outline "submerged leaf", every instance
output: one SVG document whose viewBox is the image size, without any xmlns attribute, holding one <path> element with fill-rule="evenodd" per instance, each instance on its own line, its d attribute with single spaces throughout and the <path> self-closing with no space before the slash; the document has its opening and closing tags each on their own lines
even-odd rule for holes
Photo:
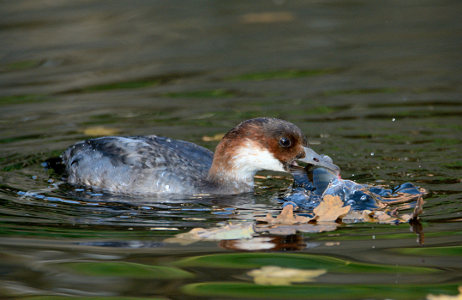
<svg viewBox="0 0 462 300">
<path fill-rule="evenodd" d="M 350 211 L 351 207 L 350 205 L 344 207 L 344 202 L 337 196 L 326 195 L 321 202 L 313 211 L 315 214 L 315 219 L 320 222 L 330 221 L 334 221 L 346 215 Z"/>
<path fill-rule="evenodd" d="M 293 283 L 308 282 L 312 282 L 317 277 L 326 273 L 326 270 L 321 269 L 313 270 L 304 270 L 300 269 L 286 268 L 275 266 L 264 266 L 259 269 L 253 270 L 246 273 L 253 278 L 256 284 L 265 285 L 290 285 Z"/>
<path fill-rule="evenodd" d="M 223 240 L 244 239 L 250 239 L 255 232 L 253 228 L 253 223 L 243 223 L 241 224 L 231 224 L 220 227 L 211 228 L 207 229 L 201 228 L 195 228 L 188 232 L 179 234 L 171 238 L 165 239 L 164 242 L 169 243 L 177 243 L 182 245 L 186 245 L 191 244 L 198 241 L 202 241 L 206 240 L 211 241 Z"/>
<path fill-rule="evenodd" d="M 266 225 L 257 227 L 256 230 L 258 232 L 267 232 L 271 234 L 278 235 L 292 235 L 297 233 L 295 232 L 313 233 L 317 233 L 336 230 L 339 224 L 332 222 L 324 222 L 321 224 L 315 224 L 306 223 L 308 224 L 288 225 L 278 225 L 273 227 L 269 227 Z"/>
<path fill-rule="evenodd" d="M 263 218 L 257 218 L 257 221 L 265 222 L 269 224 L 275 224 L 288 225 L 299 224 L 308 223 L 311 219 L 311 218 L 295 215 L 293 214 L 294 206 L 292 205 L 286 205 L 281 212 L 277 217 L 273 218 L 271 214 L 269 213 Z"/>
</svg>

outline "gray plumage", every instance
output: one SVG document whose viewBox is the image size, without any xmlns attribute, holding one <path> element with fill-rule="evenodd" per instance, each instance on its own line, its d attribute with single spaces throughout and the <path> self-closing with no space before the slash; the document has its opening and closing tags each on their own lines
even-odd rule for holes
<svg viewBox="0 0 462 300">
<path fill-rule="evenodd" d="M 118 137 L 105 137 L 92 139 L 80 142 L 67 149 L 62 156 L 68 176 L 68 182 L 72 184 L 84 185 L 101 188 L 111 192 L 133 194 L 170 193 L 189 194 L 199 192 L 204 188 L 202 179 L 206 178 L 213 161 L 213 153 L 207 149 L 189 142 L 160 137 L 152 136 Z"/>
</svg>

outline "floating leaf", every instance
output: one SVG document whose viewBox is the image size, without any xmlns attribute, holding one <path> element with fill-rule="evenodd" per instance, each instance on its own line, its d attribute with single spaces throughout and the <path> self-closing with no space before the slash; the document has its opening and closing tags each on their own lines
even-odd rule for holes
<svg viewBox="0 0 462 300">
<path fill-rule="evenodd" d="M 337 196 L 326 195 L 321 202 L 313 211 L 315 214 L 315 219 L 320 222 L 330 221 L 334 221 L 341 217 L 345 216 L 350 210 L 351 206 L 344 206 L 344 202 Z"/>
<path fill-rule="evenodd" d="M 383 210 L 376 210 L 372 211 L 368 210 L 361 211 L 350 211 L 347 215 L 342 218 L 342 221 L 346 223 L 368 222 L 372 223 L 391 224 L 395 224 L 407 222 L 411 219 L 411 215 L 405 215 L 399 216 L 397 211 Z"/>
<path fill-rule="evenodd" d="M 208 142 L 213 141 L 219 141 L 224 137 L 224 133 L 219 133 L 217 134 L 216 134 L 212 136 L 204 136 L 202 137 L 202 141 Z"/>
<path fill-rule="evenodd" d="M 326 270 L 322 269 L 308 270 L 297 269 L 291 268 L 285 268 L 277 266 L 265 266 L 261 268 L 254 270 L 248 272 L 247 275 L 251 276 L 256 284 L 265 285 L 291 285 L 292 283 L 311 282 L 317 277 L 326 273 Z"/>
<path fill-rule="evenodd" d="M 414 210 L 412 214 L 412 219 L 416 219 L 423 211 L 423 207 L 424 203 L 423 198 L 421 195 L 417 200 Z"/>
<path fill-rule="evenodd" d="M 311 218 L 295 215 L 294 216 L 293 209 L 294 209 L 293 205 L 286 205 L 281 212 L 277 217 L 273 218 L 271 214 L 269 213 L 263 218 L 257 218 L 257 221 L 265 222 L 269 224 L 280 224 L 287 225 L 300 224 L 310 222 Z"/>
<path fill-rule="evenodd" d="M 431 294 L 427 295 L 427 300 L 462 300 L 462 286 L 459 286 L 458 290 L 459 292 L 459 294 L 454 296 L 446 295 L 433 295 Z"/>
<path fill-rule="evenodd" d="M 276 249 L 277 245 L 274 241 L 274 237 L 255 237 L 251 239 L 229 240 L 224 240 L 220 242 L 220 247 L 227 249 L 238 250 L 253 251 Z"/>
<path fill-rule="evenodd" d="M 198 241 L 202 241 L 206 240 L 211 241 L 221 240 L 244 239 L 250 239 L 255 232 L 253 228 L 253 223 L 242 223 L 240 224 L 230 224 L 225 226 L 206 229 L 202 228 L 195 228 L 188 232 L 179 234 L 174 237 L 164 240 L 164 242 L 169 243 L 176 243 L 184 245 L 187 245 Z"/>
<path fill-rule="evenodd" d="M 85 135 L 90 136 L 109 136 L 118 134 L 121 131 L 115 128 L 111 128 L 100 126 L 95 126 L 93 127 L 89 127 L 84 129 L 83 132 Z"/>
</svg>

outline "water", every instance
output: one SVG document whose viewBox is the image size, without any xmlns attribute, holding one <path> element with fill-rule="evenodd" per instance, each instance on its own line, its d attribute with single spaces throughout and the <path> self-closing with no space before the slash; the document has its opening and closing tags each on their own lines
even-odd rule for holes
<svg viewBox="0 0 462 300">
<path fill-rule="evenodd" d="M 461 115 L 462 23 L 459 18 L 462 8 L 460 1 L 243 1 L 221 2 L 213 1 L 173 3 L 157 1 L 3 1 L 0 6 L 0 296 L 5 299 L 60 299 L 71 295 L 87 299 L 157 298 L 182 299 L 252 298 L 425 299 L 428 294 L 457 294 L 457 287 L 461 285 L 462 255 Z M 279 199 L 292 181 L 281 174 L 262 174 L 254 195 L 187 199 L 137 198 L 103 195 L 58 184 L 60 180 L 41 167 L 41 162 L 103 127 L 107 134 L 135 135 L 156 134 L 191 141 L 213 149 L 217 141 L 203 141 L 202 137 L 222 133 L 244 119 L 256 116 L 275 116 L 295 122 L 307 134 L 316 151 L 331 156 L 342 169 L 342 177 L 360 183 L 393 186 L 409 181 L 429 190 L 421 223 L 424 243 L 421 247 L 409 224 L 393 225 L 368 223 L 341 225 L 336 231 L 285 236 L 257 236 L 269 248 L 252 252 L 237 250 L 250 241 L 206 241 L 185 245 L 165 243 L 165 239 L 197 227 L 212 228 L 231 221 L 238 224 L 280 209 Z M 323 269 L 327 271 L 310 283 L 298 283 L 291 286 L 255 285 L 248 271 L 271 265 L 307 269 Z"/>
</svg>

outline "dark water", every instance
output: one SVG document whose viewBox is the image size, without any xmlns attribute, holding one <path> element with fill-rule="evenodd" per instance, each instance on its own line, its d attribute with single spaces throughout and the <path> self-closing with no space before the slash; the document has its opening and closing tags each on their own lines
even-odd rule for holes
<svg viewBox="0 0 462 300">
<path fill-rule="evenodd" d="M 461 180 L 462 158 L 462 50 L 461 1 L 205 1 L 195 2 L 145 1 L 0 1 L 0 294 L 2 299 L 59 299 L 72 296 L 84 299 L 181 299 L 245 297 L 249 298 L 376 299 L 425 299 L 428 294 L 455 294 L 462 283 L 462 187 Z M 197 227 L 211 228 L 229 222 L 252 222 L 256 217 L 280 210 L 278 199 L 290 184 L 290 177 L 259 179 L 255 195 L 193 199 L 131 198 L 101 195 L 58 184 L 60 179 L 43 169 L 40 163 L 74 143 L 96 133 L 87 130 L 100 126 L 122 135 L 158 134 L 191 141 L 213 149 L 216 141 L 204 142 L 201 137 L 222 133 L 244 119 L 256 116 L 274 116 L 292 121 L 302 128 L 318 152 L 329 154 L 342 169 L 343 177 L 360 183 L 394 185 L 409 181 L 429 190 L 422 219 L 424 246 L 420 246 L 410 224 L 392 225 L 367 223 L 343 225 L 335 231 L 284 236 L 256 236 L 272 250 L 239 251 L 238 241 L 200 242 L 188 245 L 164 243 L 165 239 Z M 312 282 L 279 287 L 255 284 L 247 272 L 266 266 L 327 270 Z"/>
</svg>

